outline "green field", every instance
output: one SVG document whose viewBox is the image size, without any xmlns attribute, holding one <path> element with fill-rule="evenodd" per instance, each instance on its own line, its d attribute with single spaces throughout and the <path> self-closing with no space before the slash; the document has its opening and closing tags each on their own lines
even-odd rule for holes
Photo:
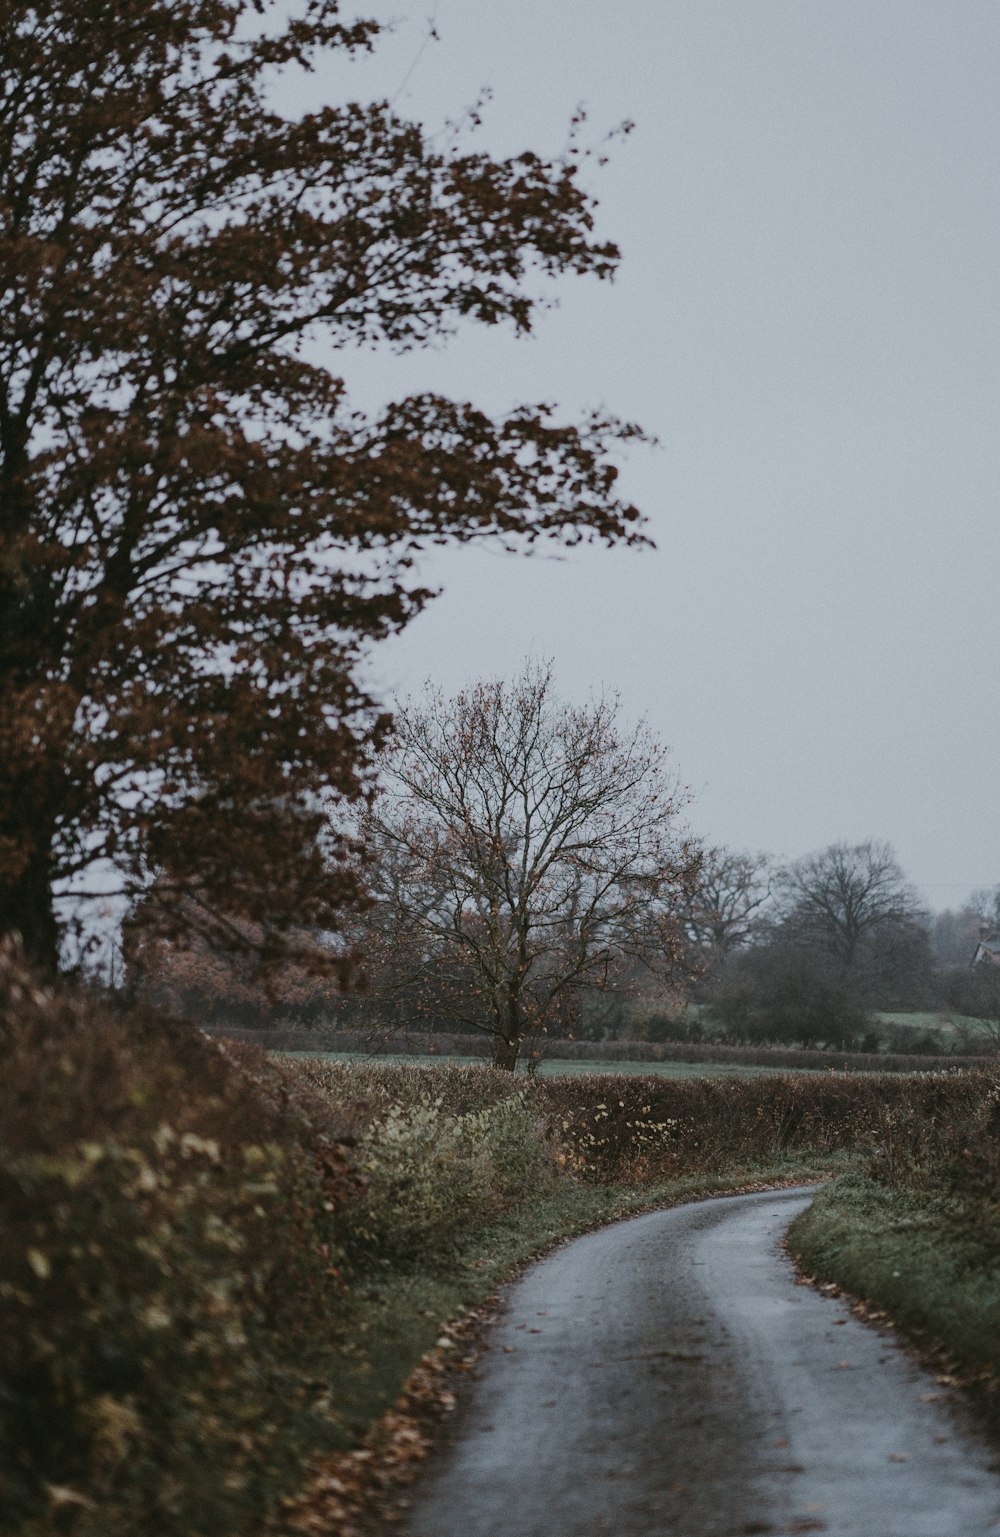
<svg viewBox="0 0 1000 1537">
<path fill-rule="evenodd" d="M 583 1075 L 663 1076 L 681 1078 L 735 1076 L 750 1077 L 794 1071 L 821 1071 L 817 1069 L 794 1069 L 748 1064 L 709 1063 L 665 1061 L 661 1062 L 626 1060 L 612 1061 L 551 1059 L 542 1062 L 537 1070 L 540 1076 Z M 428 1066 L 482 1066 L 489 1060 L 484 1057 L 420 1054 L 366 1055 L 361 1053 L 288 1051 L 270 1053 L 285 1058 L 316 1058 L 334 1061 L 381 1061 L 397 1065 Z M 527 1072 L 523 1064 L 518 1071 Z"/>
<path fill-rule="evenodd" d="M 882 1024 L 903 1029 L 918 1034 L 929 1031 L 939 1036 L 946 1050 L 962 1049 L 971 1041 L 973 1050 L 988 1052 L 996 1045 L 996 1029 L 988 1022 L 952 1011 L 939 1010 L 935 1011 L 878 1011 L 875 1017 Z"/>
<path fill-rule="evenodd" d="M 946 1032 L 960 1025 L 976 1025 L 976 1021 L 966 1016 L 946 1011 L 888 1011 L 882 1010 L 876 1012 L 876 1019 L 887 1024 L 899 1025 L 917 1030 L 931 1029 Z"/>
</svg>

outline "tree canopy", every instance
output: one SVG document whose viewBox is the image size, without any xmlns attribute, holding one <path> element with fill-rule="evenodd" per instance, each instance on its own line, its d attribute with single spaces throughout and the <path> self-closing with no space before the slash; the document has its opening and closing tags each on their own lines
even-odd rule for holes
<svg viewBox="0 0 1000 1537">
<path fill-rule="evenodd" d="M 641 542 L 636 510 L 615 496 L 609 449 L 638 430 L 603 416 L 573 426 L 530 404 L 494 420 L 469 403 L 428 395 L 400 399 L 370 418 L 353 411 L 335 358 L 358 346 L 409 349 L 438 340 L 465 319 L 530 331 L 538 303 L 533 274 L 612 274 L 619 253 L 594 235 L 592 202 L 579 183 L 580 149 L 548 162 L 531 151 L 497 160 L 453 137 L 435 141 L 384 103 L 334 103 L 294 117 L 275 110 L 268 88 L 282 69 L 321 69 L 325 57 L 375 47 L 378 23 L 340 20 L 336 0 L 8 0 L 0 14 L 0 913 L 0 932 L 18 928 L 36 959 L 56 964 L 62 895 L 154 890 L 154 908 L 237 937 L 243 919 L 271 935 L 328 927 L 358 898 L 358 882 L 329 827 L 330 802 L 362 794 L 387 718 L 359 681 L 355 664 L 367 644 L 404 624 L 430 596 L 412 581 L 411 557 L 426 541 L 494 535 L 515 547 L 543 536 Z"/>
</svg>

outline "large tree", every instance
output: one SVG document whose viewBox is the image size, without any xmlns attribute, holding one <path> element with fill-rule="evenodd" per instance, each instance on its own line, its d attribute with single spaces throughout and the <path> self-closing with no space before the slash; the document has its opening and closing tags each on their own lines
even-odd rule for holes
<svg viewBox="0 0 1000 1537">
<path fill-rule="evenodd" d="M 786 866 L 777 879 L 780 902 L 780 939 L 821 956 L 838 969 L 867 1003 L 889 1005 L 921 994 L 928 982 L 930 950 L 927 916 L 888 843 L 868 839 L 860 844 L 837 843 Z"/>
<path fill-rule="evenodd" d="M 52 967 L 57 959 L 62 894 L 154 890 L 143 911 L 167 908 L 231 935 L 333 927 L 358 888 L 326 827 L 331 799 L 358 796 L 386 721 L 359 683 L 354 664 L 366 643 L 404 624 L 428 596 L 408 579 L 413 551 L 427 541 L 495 534 L 514 546 L 539 536 L 637 541 L 635 510 L 615 497 L 607 447 L 635 430 L 608 419 L 563 426 L 543 407 L 522 407 L 495 421 L 469 404 L 427 395 L 400 400 L 369 420 L 350 410 L 334 349 L 380 345 L 403 350 L 435 341 L 465 318 L 530 331 L 538 299 L 531 274 L 612 274 L 618 251 L 595 238 L 577 147 L 550 163 L 529 152 L 501 161 L 399 119 L 387 103 L 330 105 L 295 117 L 276 110 L 268 91 L 282 70 L 321 69 L 331 52 L 372 48 L 379 25 L 341 20 L 334 0 L 3 0 L 0 28 L 0 932 L 19 928 L 32 955 Z"/>
<path fill-rule="evenodd" d="M 435 1008 L 489 1035 L 496 1065 L 513 1069 L 526 1036 L 561 1023 L 579 992 L 604 985 L 620 965 L 637 958 L 654 973 L 671 975 L 684 955 L 683 908 L 700 868 L 700 850 L 686 835 L 680 816 L 686 797 L 668 767 L 666 751 L 645 727 L 625 728 L 614 696 L 571 707 L 555 696 L 550 668 L 528 665 L 514 682 L 482 681 L 449 698 L 437 690 L 398 708 L 379 795 L 368 817 L 368 840 L 374 851 L 376 904 L 367 925 L 371 941 L 397 955 L 396 980 L 403 983 L 409 966 L 432 979 Z M 394 971 L 380 956 L 383 975 Z"/>
</svg>

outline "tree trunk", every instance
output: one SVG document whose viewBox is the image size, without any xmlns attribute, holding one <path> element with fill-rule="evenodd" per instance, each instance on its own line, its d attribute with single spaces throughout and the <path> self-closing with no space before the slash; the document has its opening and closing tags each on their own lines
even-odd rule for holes
<svg viewBox="0 0 1000 1537">
<path fill-rule="evenodd" d="M 493 1065 L 513 1073 L 516 1069 L 521 1043 L 519 1037 L 511 1040 L 504 1035 L 498 1033 L 493 1036 Z"/>
<path fill-rule="evenodd" d="M 524 1023 L 518 994 L 511 988 L 507 994 L 505 1003 L 497 1003 L 494 1010 L 495 1030 L 493 1036 L 493 1065 L 511 1072 L 515 1071 L 520 1051 L 525 1035 Z"/>
<path fill-rule="evenodd" d="M 55 916 L 48 859 L 36 852 L 16 878 L 8 881 L 0 870 L 0 937 L 13 933 L 20 934 L 28 960 L 47 975 L 54 976 L 58 970 L 59 952 L 59 928 Z"/>
</svg>

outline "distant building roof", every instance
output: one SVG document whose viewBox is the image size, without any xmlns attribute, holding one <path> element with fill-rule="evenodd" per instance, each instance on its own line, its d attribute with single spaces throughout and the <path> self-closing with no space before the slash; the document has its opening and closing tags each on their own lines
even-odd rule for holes
<svg viewBox="0 0 1000 1537">
<path fill-rule="evenodd" d="M 987 960 L 992 964 L 1000 964 L 1000 931 L 994 930 L 984 935 L 978 942 L 973 959 L 973 964 Z"/>
</svg>

